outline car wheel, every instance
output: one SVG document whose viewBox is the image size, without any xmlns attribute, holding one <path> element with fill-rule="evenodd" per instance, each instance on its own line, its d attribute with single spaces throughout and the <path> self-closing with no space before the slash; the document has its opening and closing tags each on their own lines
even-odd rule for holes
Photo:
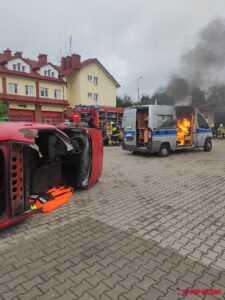
<svg viewBox="0 0 225 300">
<path fill-rule="evenodd" d="M 170 148 L 168 144 L 162 144 L 160 147 L 159 151 L 158 153 L 160 157 L 166 157 L 168 156 L 170 152 Z"/>
<path fill-rule="evenodd" d="M 212 150 L 212 144 L 211 139 L 207 138 L 204 145 L 204 151 L 209 152 Z"/>
</svg>

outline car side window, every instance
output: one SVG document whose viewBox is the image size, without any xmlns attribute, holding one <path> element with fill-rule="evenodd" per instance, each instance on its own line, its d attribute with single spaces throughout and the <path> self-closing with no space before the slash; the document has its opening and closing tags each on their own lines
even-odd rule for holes
<svg viewBox="0 0 225 300">
<path fill-rule="evenodd" d="M 203 117 L 199 114 L 197 115 L 198 123 L 199 127 L 205 129 L 209 129 L 209 126 Z"/>
</svg>

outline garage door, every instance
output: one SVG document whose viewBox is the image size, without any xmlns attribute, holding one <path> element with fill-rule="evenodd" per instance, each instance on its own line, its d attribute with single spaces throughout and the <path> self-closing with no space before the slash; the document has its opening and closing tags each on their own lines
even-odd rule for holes
<svg viewBox="0 0 225 300">
<path fill-rule="evenodd" d="M 10 121 L 14 121 L 18 122 L 16 121 L 25 122 L 33 122 L 34 120 L 34 111 L 26 110 L 20 110 L 14 109 L 10 109 Z"/>
<path fill-rule="evenodd" d="M 62 122 L 62 113 L 58 112 L 48 112 L 42 111 L 42 123 L 44 123 L 56 125 Z"/>
</svg>

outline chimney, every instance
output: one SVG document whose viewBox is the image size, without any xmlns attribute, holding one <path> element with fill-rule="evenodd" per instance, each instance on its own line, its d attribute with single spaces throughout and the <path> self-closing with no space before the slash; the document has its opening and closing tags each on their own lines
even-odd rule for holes
<svg viewBox="0 0 225 300">
<path fill-rule="evenodd" d="M 61 67 L 62 71 L 65 71 L 66 69 L 66 59 L 67 58 L 63 57 L 61 59 Z"/>
<path fill-rule="evenodd" d="M 11 58 L 11 51 L 8 47 L 8 49 L 4 50 L 4 52 L 3 52 L 7 59 Z"/>
<path fill-rule="evenodd" d="M 72 68 L 72 57 L 71 56 L 67 56 L 66 59 L 66 69 L 68 70 Z"/>
<path fill-rule="evenodd" d="M 80 66 L 80 55 L 76 54 L 72 54 L 72 67 L 75 68 Z"/>
<path fill-rule="evenodd" d="M 14 56 L 17 58 L 22 58 L 22 52 L 17 51 L 17 52 L 14 53 Z"/>
<path fill-rule="evenodd" d="M 38 59 L 38 63 L 39 65 L 43 65 L 47 64 L 47 55 L 45 54 L 39 54 Z"/>
</svg>

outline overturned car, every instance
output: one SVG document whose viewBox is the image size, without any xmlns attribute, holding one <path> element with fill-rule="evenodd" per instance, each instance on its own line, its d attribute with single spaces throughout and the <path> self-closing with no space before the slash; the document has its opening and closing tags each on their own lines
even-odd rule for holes
<svg viewBox="0 0 225 300">
<path fill-rule="evenodd" d="M 99 179 L 102 173 L 103 155 L 102 134 L 99 130 L 90 128 L 78 127 L 61 124 L 58 129 L 52 125 L 33 123 L 21 123 L 7 122 L 5 123 L 0 123 L 0 228 L 6 227 L 24 219 L 34 213 L 29 202 L 30 195 L 46 192 L 49 187 L 62 185 L 71 187 L 75 189 L 80 188 L 89 188 Z"/>
</svg>

